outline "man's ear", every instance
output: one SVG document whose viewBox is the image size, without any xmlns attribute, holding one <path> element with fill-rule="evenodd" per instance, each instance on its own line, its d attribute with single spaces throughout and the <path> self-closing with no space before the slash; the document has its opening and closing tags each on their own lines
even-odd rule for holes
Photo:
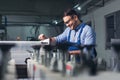
<svg viewBox="0 0 120 80">
<path fill-rule="evenodd" d="M 75 20 L 78 20 L 78 16 L 76 15 L 73 16 Z"/>
</svg>

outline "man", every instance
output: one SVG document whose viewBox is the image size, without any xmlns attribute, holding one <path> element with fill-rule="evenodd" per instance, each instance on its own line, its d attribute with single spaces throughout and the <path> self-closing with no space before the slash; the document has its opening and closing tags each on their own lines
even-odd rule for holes
<svg viewBox="0 0 120 80">
<path fill-rule="evenodd" d="M 64 12 L 64 14 L 63 19 L 64 23 L 67 27 L 62 34 L 59 35 L 55 37 L 50 38 L 52 43 L 54 43 L 58 44 L 64 42 L 65 42 L 69 43 L 68 52 L 70 54 L 75 54 L 76 56 L 76 62 L 79 62 L 80 60 L 80 56 L 82 56 L 82 51 L 81 53 L 80 46 L 83 45 L 95 45 L 96 43 L 96 36 L 94 30 L 93 31 L 92 27 L 89 26 L 84 23 L 79 19 L 79 15 L 77 14 L 75 10 L 69 9 L 68 10 Z M 91 50 L 93 50 L 92 53 L 88 53 L 87 48 L 84 48 L 83 51 L 83 55 L 88 56 L 89 54 L 89 58 L 90 60 L 86 60 L 88 58 L 85 58 L 85 60 L 86 62 L 89 61 L 92 61 L 92 59 L 96 57 L 96 54 L 94 54 L 94 48 Z M 37 37 L 41 40 L 45 39 L 47 37 L 43 34 L 42 34 Z M 91 66 L 91 62 L 90 62 L 90 66 Z M 93 64 L 92 66 L 94 66 Z"/>
</svg>

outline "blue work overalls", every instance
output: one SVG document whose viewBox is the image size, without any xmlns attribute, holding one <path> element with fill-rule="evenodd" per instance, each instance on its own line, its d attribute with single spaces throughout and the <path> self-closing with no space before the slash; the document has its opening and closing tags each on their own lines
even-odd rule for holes
<svg viewBox="0 0 120 80">
<path fill-rule="evenodd" d="M 70 42 L 71 32 L 71 30 L 69 31 L 68 40 L 67 40 L 70 46 L 68 47 L 68 51 L 79 50 L 81 50 L 79 48 L 81 44 L 81 42 L 80 37 L 84 27 L 85 27 L 85 24 L 80 25 L 82 26 L 77 27 L 79 31 L 79 28 L 81 28 L 79 33 L 78 37 L 77 41 L 78 40 L 77 42 Z M 75 55 L 76 62 L 80 62 L 80 55 L 78 54 L 79 55 Z M 70 60 L 70 59 L 69 58 L 69 60 Z"/>
</svg>

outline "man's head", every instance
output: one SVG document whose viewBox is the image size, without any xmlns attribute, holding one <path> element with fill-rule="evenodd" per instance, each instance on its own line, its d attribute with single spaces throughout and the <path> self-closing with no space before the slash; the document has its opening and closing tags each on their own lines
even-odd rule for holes
<svg viewBox="0 0 120 80">
<path fill-rule="evenodd" d="M 69 9 L 64 12 L 63 20 L 65 25 L 69 27 L 70 27 L 71 30 L 75 29 L 77 25 L 78 26 L 81 22 L 79 19 L 79 16 L 76 11 L 72 9 Z"/>
</svg>

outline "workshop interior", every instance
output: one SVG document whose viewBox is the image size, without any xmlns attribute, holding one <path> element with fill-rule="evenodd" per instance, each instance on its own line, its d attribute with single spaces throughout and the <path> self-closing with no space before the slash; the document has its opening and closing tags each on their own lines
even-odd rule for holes
<svg viewBox="0 0 120 80">
<path fill-rule="evenodd" d="M 99 79 L 106 80 L 118 80 L 120 77 L 120 20 L 120 0 L 0 0 L 0 80 L 101 80 Z M 58 35 L 62 33 L 66 28 L 66 26 L 63 21 L 63 14 L 66 9 L 71 9 L 75 10 L 78 14 L 80 19 L 95 30 L 96 34 L 96 45 L 92 46 L 87 46 L 89 49 L 89 54 L 91 51 L 91 47 L 95 47 L 97 55 L 96 59 L 95 60 L 97 65 L 97 71 L 96 75 L 89 75 L 88 69 L 87 68 L 83 69 L 84 65 L 81 69 L 81 64 L 77 64 L 75 61 L 75 56 L 73 55 L 70 57 L 72 61 L 67 61 L 68 57 L 67 50 L 66 48 L 67 44 L 52 46 L 51 47 L 50 38 Z M 41 34 L 45 34 L 48 38 L 44 40 L 39 40 L 38 37 Z M 83 47 L 83 45 L 81 49 L 82 51 Z"/>
</svg>

